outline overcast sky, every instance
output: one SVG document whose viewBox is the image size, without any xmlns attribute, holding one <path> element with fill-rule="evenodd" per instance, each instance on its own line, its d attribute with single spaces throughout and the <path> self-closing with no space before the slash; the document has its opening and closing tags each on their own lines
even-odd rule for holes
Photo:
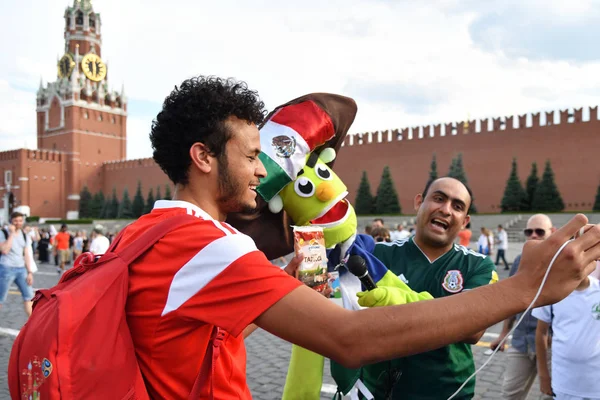
<svg viewBox="0 0 600 400">
<path fill-rule="evenodd" d="M 96 0 L 93 7 L 102 19 L 103 59 L 108 62 L 110 85 L 119 90 L 123 82 L 129 103 L 127 158 L 151 157 L 148 135 L 150 124 L 173 86 L 196 74 L 241 78 L 258 91 L 269 109 L 298 96 L 318 90 L 353 96 L 360 108 L 351 133 L 463 120 L 571 107 L 592 106 L 600 104 L 600 0 L 510 0 L 484 1 L 464 0 L 398 1 L 386 0 L 221 1 Z M 64 10 L 73 0 L 0 0 L 0 150 L 36 146 L 35 94 L 41 77 L 45 83 L 56 79 L 56 58 L 64 53 Z"/>
</svg>

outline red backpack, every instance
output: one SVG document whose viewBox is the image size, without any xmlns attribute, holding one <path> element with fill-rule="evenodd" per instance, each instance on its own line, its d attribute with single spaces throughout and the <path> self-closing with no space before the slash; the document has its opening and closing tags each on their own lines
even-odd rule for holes
<svg viewBox="0 0 600 400">
<path fill-rule="evenodd" d="M 120 400 L 149 399 L 136 357 L 134 346 L 126 319 L 125 309 L 128 292 L 129 265 L 138 258 L 170 231 L 190 222 L 190 215 L 175 216 L 154 226 L 126 247 L 115 250 L 123 234 L 117 236 L 105 254 L 98 258 L 91 253 L 84 253 L 78 257 L 73 268 L 65 273 L 57 285 L 49 289 L 38 290 L 33 300 L 34 311 L 13 344 L 8 367 L 9 389 L 13 400 L 30 399 L 55 399 L 72 400 L 87 399 Z M 224 335 L 221 329 L 214 327 L 211 343 L 205 355 L 202 366 L 189 398 L 198 400 L 201 387 L 209 384 L 212 399 L 212 368 Z"/>
</svg>

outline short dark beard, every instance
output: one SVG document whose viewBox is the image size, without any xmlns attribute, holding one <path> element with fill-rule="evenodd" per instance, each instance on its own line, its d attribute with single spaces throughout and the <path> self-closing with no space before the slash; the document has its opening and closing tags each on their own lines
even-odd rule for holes
<svg viewBox="0 0 600 400">
<path fill-rule="evenodd" d="M 219 196 L 217 200 L 227 212 L 238 212 L 248 214 L 255 212 L 255 207 L 244 204 L 235 203 L 240 193 L 240 189 L 233 180 L 230 171 L 227 156 L 225 150 L 217 156 L 219 168 Z M 246 190 L 245 186 L 242 190 Z"/>
</svg>

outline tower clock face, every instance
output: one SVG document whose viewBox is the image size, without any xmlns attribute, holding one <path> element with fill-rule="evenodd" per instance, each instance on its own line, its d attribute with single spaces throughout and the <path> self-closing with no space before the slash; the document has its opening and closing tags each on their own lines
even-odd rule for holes
<svg viewBox="0 0 600 400">
<path fill-rule="evenodd" d="M 75 63 L 71 55 L 70 54 L 66 54 L 59 60 L 58 65 L 58 73 L 59 77 L 64 78 L 69 78 L 76 64 Z"/>
<path fill-rule="evenodd" d="M 98 55 L 91 53 L 87 53 L 83 58 L 81 62 L 81 66 L 84 74 L 89 79 L 97 82 L 103 80 L 106 76 L 107 70 L 106 66 Z"/>
</svg>

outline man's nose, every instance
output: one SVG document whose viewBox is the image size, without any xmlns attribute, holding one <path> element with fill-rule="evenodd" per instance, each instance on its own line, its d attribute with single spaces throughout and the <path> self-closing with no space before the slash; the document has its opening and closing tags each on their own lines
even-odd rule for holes
<svg viewBox="0 0 600 400">
<path fill-rule="evenodd" d="M 264 178 L 267 176 L 267 172 L 265 167 L 260 158 L 259 156 L 258 159 L 259 164 L 254 174 L 260 178 Z"/>
<path fill-rule="evenodd" d="M 451 213 L 451 202 L 447 201 L 448 202 L 444 202 L 440 207 L 440 211 L 444 212 L 447 216 L 448 215 Z"/>
</svg>

